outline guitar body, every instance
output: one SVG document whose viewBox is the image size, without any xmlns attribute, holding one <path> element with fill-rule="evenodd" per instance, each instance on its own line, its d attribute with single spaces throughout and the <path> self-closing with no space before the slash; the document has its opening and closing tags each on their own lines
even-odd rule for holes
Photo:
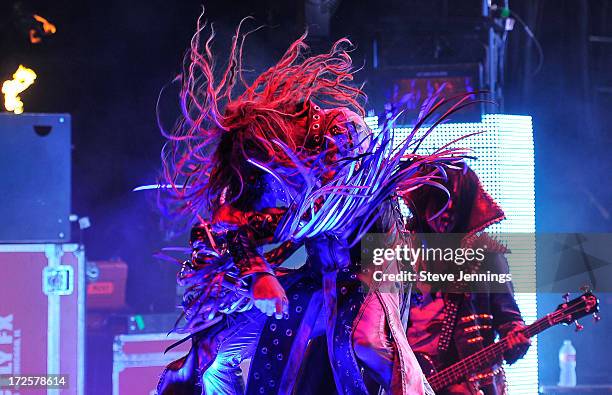
<svg viewBox="0 0 612 395">
<path fill-rule="evenodd" d="M 420 366 L 425 376 L 428 378 L 432 376 L 438 372 L 438 364 L 434 361 L 434 357 L 424 353 L 419 352 L 415 352 L 415 355 Z"/>
<path fill-rule="evenodd" d="M 444 367 L 435 357 L 425 353 L 415 352 L 415 355 L 419 364 L 431 387 L 436 393 L 445 394 L 446 386 L 441 386 L 437 378 L 440 372 L 444 372 Z M 467 381 L 455 379 L 453 384 L 461 384 L 461 389 L 454 387 L 452 394 L 457 394 L 457 390 L 462 394 L 481 394 L 484 392 L 479 392 L 478 388 L 472 383 L 468 383 Z"/>
<path fill-rule="evenodd" d="M 436 381 L 437 374 L 444 370 L 444 366 L 437 360 L 437 358 L 428 354 L 419 352 L 415 352 L 415 355 L 420 366 L 424 374 L 428 380 L 433 379 L 433 381 L 428 382 L 432 388 L 436 393 L 445 393 L 444 391 L 447 387 L 441 387 L 437 380 Z M 471 385 L 466 385 L 462 392 L 462 394 L 464 390 L 466 394 L 478 394 L 477 389 Z M 459 384 L 458 380 L 455 384 Z"/>
</svg>

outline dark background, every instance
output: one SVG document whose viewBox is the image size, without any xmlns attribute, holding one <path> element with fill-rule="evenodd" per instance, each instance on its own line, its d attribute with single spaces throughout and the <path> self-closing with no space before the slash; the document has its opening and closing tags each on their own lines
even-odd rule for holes
<svg viewBox="0 0 612 395">
<path fill-rule="evenodd" d="M 66 112 L 73 115 L 73 212 L 91 218 L 92 227 L 83 234 L 88 260 L 122 258 L 129 264 L 128 303 L 133 312 L 164 312 L 173 311 L 175 266 L 152 259 L 153 252 L 173 242 L 164 240 L 150 195 L 130 192 L 133 187 L 155 182 L 159 166 L 159 154 L 163 141 L 156 122 L 155 105 L 160 89 L 180 72 L 182 57 L 193 32 L 202 2 L 187 0 L 173 2 L 156 0 L 112 1 L 21 1 L 22 8 L 38 13 L 56 24 L 58 32 L 37 45 L 30 45 L 24 25 L 13 17 L 14 0 L 3 0 L 0 6 L 0 79 L 7 79 L 21 62 L 37 71 L 37 81 L 23 96 L 27 112 Z M 546 232 L 609 232 L 612 228 L 610 216 L 612 198 L 610 148 L 612 141 L 612 43 L 601 43 L 598 36 L 612 36 L 612 1 L 560 0 L 512 0 L 509 7 L 531 27 L 543 49 L 542 67 L 534 74 L 540 61 L 536 47 L 518 22 L 507 40 L 503 110 L 508 113 L 533 115 L 536 150 L 537 231 Z M 473 18 L 481 11 L 479 1 L 323 1 L 333 15 L 329 21 L 312 19 L 304 10 L 311 1 L 206 1 L 206 17 L 215 23 L 220 59 L 224 59 L 225 45 L 241 17 L 252 15 L 257 20 L 249 26 L 267 25 L 248 40 L 246 64 L 256 72 L 273 63 L 310 22 L 313 50 L 326 49 L 334 39 L 347 35 L 356 44 L 355 63 L 365 67 L 356 77 L 367 82 L 365 90 L 375 98 L 378 94 L 372 62 L 372 43 L 375 38 L 380 46 L 380 67 L 480 60 L 484 52 Z M 543 382 L 556 382 L 556 352 L 565 333 L 555 329 L 548 348 L 542 348 L 541 362 L 550 367 L 542 371 Z M 580 351 L 598 349 L 592 340 L 609 331 L 604 326 L 575 340 Z M 591 374 L 579 364 L 579 373 L 595 382 L 612 373 L 610 364 L 601 367 L 602 372 Z M 171 88 L 162 102 L 162 113 L 170 120 L 175 110 Z M 542 301 L 545 310 L 553 302 Z M 607 338 L 604 349 L 611 347 Z"/>
</svg>

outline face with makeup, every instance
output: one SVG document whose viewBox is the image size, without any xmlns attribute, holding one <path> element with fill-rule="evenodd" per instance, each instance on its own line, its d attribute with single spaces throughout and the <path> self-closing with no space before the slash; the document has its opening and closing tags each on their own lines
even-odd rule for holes
<svg viewBox="0 0 612 395">
<path fill-rule="evenodd" d="M 446 209 L 441 213 L 436 216 L 440 209 L 440 206 L 436 199 L 431 199 L 427 207 L 427 222 L 430 228 L 436 233 L 452 233 L 456 226 L 457 220 L 456 205 L 452 198 L 448 202 Z"/>
<path fill-rule="evenodd" d="M 456 173 L 448 173 L 448 179 L 444 184 L 451 197 L 440 191 L 434 191 L 427 201 L 425 211 L 427 224 L 434 233 L 446 233 L 461 232 L 458 229 L 460 200 L 466 197 L 461 194 L 461 177 Z"/>
</svg>

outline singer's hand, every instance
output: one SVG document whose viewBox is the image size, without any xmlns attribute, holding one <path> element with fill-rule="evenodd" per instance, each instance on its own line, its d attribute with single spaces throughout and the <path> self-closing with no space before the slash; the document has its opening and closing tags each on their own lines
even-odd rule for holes
<svg viewBox="0 0 612 395">
<path fill-rule="evenodd" d="M 283 288 L 275 276 L 267 273 L 256 274 L 252 286 L 252 296 L 256 307 L 261 311 L 269 316 L 275 315 L 277 319 L 283 318 L 283 314 L 288 312 L 289 302 L 287 297 Z"/>
</svg>

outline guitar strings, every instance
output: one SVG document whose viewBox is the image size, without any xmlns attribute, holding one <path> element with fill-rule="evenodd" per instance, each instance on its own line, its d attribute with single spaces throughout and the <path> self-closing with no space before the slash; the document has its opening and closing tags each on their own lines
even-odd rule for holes
<svg viewBox="0 0 612 395">
<path fill-rule="evenodd" d="M 468 357 L 464 360 L 456 363 L 427 379 L 432 386 L 442 388 L 455 382 L 457 375 L 462 376 L 467 373 L 461 374 L 461 370 L 470 370 L 479 368 L 487 359 L 483 358 L 481 354 L 493 353 L 496 354 L 505 349 L 509 340 L 505 338 L 490 345 Z M 571 316 L 581 311 L 586 311 L 587 306 L 580 306 L 581 302 L 577 304 L 570 306 L 563 310 L 553 312 L 538 320 L 526 327 L 524 331 L 527 337 L 531 337 L 545 329 L 547 324 L 551 327 L 563 321 L 556 322 L 557 316 Z"/>
</svg>

